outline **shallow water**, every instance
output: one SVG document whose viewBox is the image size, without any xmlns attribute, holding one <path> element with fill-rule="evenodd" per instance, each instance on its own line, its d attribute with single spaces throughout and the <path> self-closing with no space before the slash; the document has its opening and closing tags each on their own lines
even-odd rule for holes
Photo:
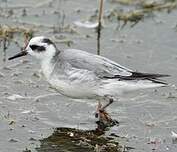
<svg viewBox="0 0 177 152">
<path fill-rule="evenodd" d="M 3 63 L 1 54 L 0 59 L 1 66 L 0 75 L 0 151 L 4 152 L 17 151 L 21 151 L 27 149 L 34 151 L 40 151 L 40 141 L 48 137 L 52 137 L 55 128 L 64 127 L 90 130 L 96 128 L 94 113 L 96 108 L 97 102 L 93 101 L 78 101 L 70 99 L 58 94 L 53 90 L 49 86 L 43 78 L 39 76 L 39 63 L 30 57 L 23 58 Z M 154 17 L 146 18 L 131 28 L 129 22 L 121 31 L 116 30 L 117 24 L 116 20 L 111 21 L 105 20 L 101 38 L 101 54 L 127 67 L 138 71 L 159 73 L 170 74 L 172 77 L 166 78 L 167 82 L 174 85 L 177 85 L 177 68 L 176 70 L 177 56 L 176 52 L 177 44 L 177 35 L 175 27 L 177 23 L 176 17 L 177 11 L 173 10 L 169 15 L 166 11 L 156 12 Z M 171 131 L 177 132 L 177 92 L 175 86 L 153 90 L 149 90 L 127 94 L 108 108 L 109 112 L 114 119 L 118 120 L 120 124 L 111 128 L 104 134 L 107 136 L 114 134 L 120 137 L 115 139 L 120 145 L 124 146 L 133 147 L 132 151 L 136 152 L 143 151 L 148 152 L 153 150 L 158 151 L 170 151 L 172 152 L 177 150 L 177 143 L 171 138 Z M 66 41 L 71 42 L 70 47 L 85 50 L 89 52 L 96 53 L 96 34 L 94 29 L 87 29 L 75 26 L 73 23 L 79 20 L 87 20 L 90 16 L 94 15 L 97 5 L 97 1 L 81 0 L 74 1 L 68 0 L 63 0 L 57 1 L 53 0 L 39 1 L 32 0 L 24 3 L 20 0 L 9 0 L 0 2 L 0 6 L 3 12 L 13 9 L 14 14 L 8 18 L 1 16 L 0 19 L 1 23 L 13 26 L 23 26 L 35 29 L 35 35 L 44 35 L 49 36 L 56 41 L 59 48 L 68 48 Z M 15 54 L 20 49 L 12 42 L 7 51 L 7 57 Z M 105 14 L 116 7 L 121 7 L 116 4 L 106 0 L 105 7 Z M 75 32 L 68 32 L 69 28 L 61 32 L 62 26 L 71 25 Z M 23 46 L 22 35 L 17 35 L 17 40 Z M 25 7 L 27 16 L 22 16 L 22 12 Z M 53 25 L 59 32 L 54 33 Z M 62 17 L 65 14 L 64 24 Z"/>
</svg>

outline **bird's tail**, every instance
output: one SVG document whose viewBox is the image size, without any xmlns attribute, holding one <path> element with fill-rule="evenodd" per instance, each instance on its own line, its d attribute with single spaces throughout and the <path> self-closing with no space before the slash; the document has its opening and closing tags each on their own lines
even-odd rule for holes
<svg viewBox="0 0 177 152">
<path fill-rule="evenodd" d="M 163 74 L 159 74 L 145 73 L 136 72 L 132 72 L 132 76 L 131 74 L 132 80 L 134 77 L 134 79 L 149 80 L 155 83 L 159 84 L 168 85 L 168 82 L 167 84 L 164 80 L 158 79 L 164 77 L 168 77 L 171 75 Z"/>
<path fill-rule="evenodd" d="M 158 74 L 146 73 L 136 72 L 132 72 L 132 73 L 131 77 L 134 78 L 132 77 L 137 78 L 155 78 L 164 77 L 168 77 L 171 75 L 163 74 Z"/>
</svg>

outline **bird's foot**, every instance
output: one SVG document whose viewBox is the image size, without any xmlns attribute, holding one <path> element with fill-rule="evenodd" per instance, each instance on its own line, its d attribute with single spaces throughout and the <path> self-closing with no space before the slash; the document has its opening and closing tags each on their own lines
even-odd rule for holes
<svg viewBox="0 0 177 152">
<path fill-rule="evenodd" d="M 102 106 L 101 102 L 98 102 L 98 105 L 96 111 L 95 117 L 98 118 L 100 119 L 98 120 L 108 121 L 112 120 L 110 115 L 106 112 L 105 108 Z"/>
<path fill-rule="evenodd" d="M 108 127 L 113 126 L 118 124 L 118 121 L 112 119 L 110 115 L 106 111 L 104 107 L 102 107 L 102 105 L 99 101 L 96 112 L 95 117 L 99 119 L 97 122 L 98 126 L 98 128 L 101 128 L 102 130 Z"/>
</svg>

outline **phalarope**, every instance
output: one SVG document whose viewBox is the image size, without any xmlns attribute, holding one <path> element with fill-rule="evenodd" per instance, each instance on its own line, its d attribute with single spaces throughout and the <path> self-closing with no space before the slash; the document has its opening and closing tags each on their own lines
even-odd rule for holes
<svg viewBox="0 0 177 152">
<path fill-rule="evenodd" d="M 25 49 L 21 52 L 12 57 L 8 58 L 11 60 L 18 57 L 27 55 L 28 54 L 37 58 L 40 62 L 42 71 L 45 77 L 52 87 L 56 88 L 60 93 L 68 97 L 81 99 L 85 98 L 92 99 L 105 100 L 109 102 L 103 107 L 99 106 L 99 111 L 104 112 L 104 109 L 112 103 L 115 99 L 121 95 L 126 92 L 130 92 L 136 90 L 166 86 L 167 84 L 163 81 L 157 78 L 169 76 L 168 75 L 156 74 L 136 72 L 121 65 L 104 57 L 89 53 L 81 50 L 73 49 L 60 50 L 56 46 L 49 38 L 43 36 L 39 36 L 31 39 Z"/>
</svg>

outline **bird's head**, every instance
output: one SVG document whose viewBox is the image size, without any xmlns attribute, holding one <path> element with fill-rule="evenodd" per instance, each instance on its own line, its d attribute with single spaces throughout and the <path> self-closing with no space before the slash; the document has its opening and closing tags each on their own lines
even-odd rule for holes
<svg viewBox="0 0 177 152">
<path fill-rule="evenodd" d="M 40 60 L 50 59 L 55 55 L 57 50 L 55 45 L 50 39 L 43 36 L 37 36 L 39 37 L 34 37 L 32 38 L 24 49 L 24 50 L 9 58 L 9 60 L 10 60 L 23 56 L 28 55 L 28 54 L 35 57 Z"/>
</svg>

